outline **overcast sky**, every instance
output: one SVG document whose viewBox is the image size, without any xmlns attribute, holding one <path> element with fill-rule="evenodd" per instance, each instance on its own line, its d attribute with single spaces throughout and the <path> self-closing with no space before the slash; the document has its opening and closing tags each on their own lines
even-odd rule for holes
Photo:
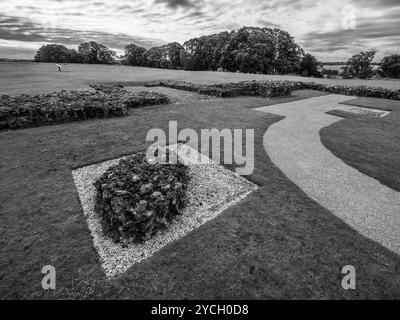
<svg viewBox="0 0 400 320">
<path fill-rule="evenodd" d="M 324 61 L 341 61 L 362 50 L 373 48 L 377 50 L 377 61 L 385 54 L 400 53 L 400 0 L 235 0 L 108 0 L 0 0 L 0 57 L 31 58 L 40 46 L 47 43 L 57 43 L 76 48 L 79 43 L 90 40 L 97 41 L 120 51 L 126 44 L 134 43 L 148 48 L 152 46 L 174 41 L 182 43 L 190 38 L 239 28 L 243 26 L 278 27 L 289 32 L 302 47 Z"/>
</svg>

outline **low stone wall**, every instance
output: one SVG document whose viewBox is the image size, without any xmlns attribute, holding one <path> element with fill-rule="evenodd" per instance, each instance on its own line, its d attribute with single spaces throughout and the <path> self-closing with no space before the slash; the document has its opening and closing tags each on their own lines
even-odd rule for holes
<svg viewBox="0 0 400 320">
<path fill-rule="evenodd" d="M 123 116 L 127 114 L 128 109 L 150 105 L 170 103 L 169 98 L 165 95 L 158 93 L 144 91 L 134 93 L 126 91 L 118 86 L 97 86 L 95 91 L 87 90 L 80 91 L 64 90 L 57 92 L 45 94 L 11 96 L 5 95 L 0 96 L 0 130 L 18 129 L 60 123 L 97 118 L 103 118 Z"/>
<path fill-rule="evenodd" d="M 377 87 L 357 86 L 342 86 L 321 84 L 313 82 L 293 81 L 244 81 L 240 82 L 210 85 L 204 85 L 181 81 L 163 81 L 144 84 L 147 86 L 163 86 L 177 89 L 190 91 L 222 97 L 247 96 L 255 96 L 272 97 L 288 95 L 294 90 L 306 89 L 315 90 L 337 94 L 366 97 L 382 98 L 396 100 L 400 100 L 400 89 L 396 90 Z"/>
</svg>

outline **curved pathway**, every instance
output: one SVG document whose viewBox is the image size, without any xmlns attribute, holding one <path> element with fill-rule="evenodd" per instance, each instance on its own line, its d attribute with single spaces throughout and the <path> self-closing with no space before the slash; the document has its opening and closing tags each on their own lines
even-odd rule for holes
<svg viewBox="0 0 400 320">
<path fill-rule="evenodd" d="M 286 176 L 296 184 L 310 197 L 329 210 L 363 235 L 376 241 L 400 255 L 400 193 L 385 186 L 378 181 L 349 166 L 326 149 L 321 142 L 319 133 L 320 129 L 342 119 L 335 116 L 325 114 L 325 112 L 334 109 L 338 103 L 352 99 L 353 97 L 338 95 L 328 95 L 287 103 L 258 108 L 256 110 L 286 116 L 284 119 L 272 125 L 264 135 L 264 147 L 274 164 L 279 167 Z"/>
</svg>

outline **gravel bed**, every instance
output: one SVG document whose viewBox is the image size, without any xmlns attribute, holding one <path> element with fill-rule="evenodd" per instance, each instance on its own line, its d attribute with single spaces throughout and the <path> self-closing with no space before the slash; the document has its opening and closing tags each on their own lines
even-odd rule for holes
<svg viewBox="0 0 400 320">
<path fill-rule="evenodd" d="M 389 114 L 391 112 L 377 109 L 367 108 L 355 106 L 338 104 L 339 105 L 335 106 L 335 110 L 341 110 L 352 113 L 366 116 L 379 117 L 383 117 Z"/>
<path fill-rule="evenodd" d="M 229 207 L 238 202 L 252 192 L 257 189 L 256 185 L 220 165 L 215 164 L 208 158 L 185 145 L 181 145 L 178 149 L 178 154 L 181 160 L 189 166 L 189 181 L 187 193 L 187 205 L 183 210 L 182 214 L 176 217 L 166 229 L 160 231 L 153 237 L 144 243 L 136 244 L 131 244 L 125 247 L 115 243 L 103 234 L 100 219 L 94 209 L 96 191 L 93 184 L 109 167 L 118 163 L 120 158 L 72 170 L 72 175 L 76 185 L 83 211 L 89 226 L 95 247 L 98 252 L 106 276 L 111 277 L 124 272 L 134 264 L 151 256 L 171 241 L 177 240 L 196 228 L 217 216 Z M 201 164 L 197 164 L 194 159 L 201 159 Z"/>
<path fill-rule="evenodd" d="M 170 99 L 172 103 L 178 104 L 182 104 L 191 102 L 204 100 L 215 99 L 215 97 L 198 93 L 185 91 L 175 89 L 159 86 L 152 87 L 138 86 L 127 86 L 123 88 L 127 91 L 134 92 L 147 91 L 161 93 L 167 95 Z"/>
</svg>

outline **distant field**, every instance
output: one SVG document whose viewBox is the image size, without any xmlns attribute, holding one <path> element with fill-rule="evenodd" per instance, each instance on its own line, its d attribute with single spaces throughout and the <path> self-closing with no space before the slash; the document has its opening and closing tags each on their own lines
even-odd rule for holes
<svg viewBox="0 0 400 320">
<path fill-rule="evenodd" d="M 323 68 L 327 70 L 336 70 L 340 71 L 340 69 L 345 65 L 323 65 Z"/>
<path fill-rule="evenodd" d="M 49 63 L 29 63 L 5 62 L 0 64 L 0 94 L 9 94 L 11 95 L 23 93 L 48 92 L 63 89 L 74 89 L 87 88 L 87 83 L 98 82 L 163 80 L 167 79 L 178 80 L 183 80 L 201 83 L 216 83 L 237 81 L 254 79 L 257 80 L 291 80 L 312 81 L 325 84 L 348 85 L 363 85 L 396 89 L 400 88 L 400 81 L 392 80 L 349 80 L 329 79 L 307 78 L 296 76 L 263 75 L 235 73 L 200 71 L 184 71 L 135 67 L 115 65 L 96 65 L 74 64 L 65 64 L 63 72 L 59 72 L 55 64 Z"/>
<path fill-rule="evenodd" d="M 323 65 L 323 68 L 329 70 L 339 70 L 339 72 L 341 68 L 345 66 L 343 65 Z M 377 65 L 373 65 L 372 67 L 374 70 L 378 68 L 378 66 Z"/>
</svg>

